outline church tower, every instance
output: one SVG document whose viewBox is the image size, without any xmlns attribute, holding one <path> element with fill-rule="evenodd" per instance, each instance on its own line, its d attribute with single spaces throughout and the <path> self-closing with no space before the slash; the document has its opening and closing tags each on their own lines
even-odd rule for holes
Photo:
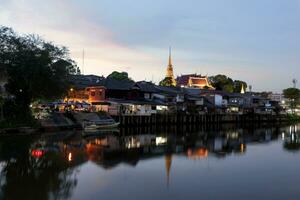
<svg viewBox="0 0 300 200">
<path fill-rule="evenodd" d="M 172 82 L 172 85 L 175 86 L 176 86 L 176 82 L 174 76 L 172 63 L 171 52 L 171 47 L 169 47 L 169 60 L 166 74 L 166 78 L 171 78 Z"/>
</svg>

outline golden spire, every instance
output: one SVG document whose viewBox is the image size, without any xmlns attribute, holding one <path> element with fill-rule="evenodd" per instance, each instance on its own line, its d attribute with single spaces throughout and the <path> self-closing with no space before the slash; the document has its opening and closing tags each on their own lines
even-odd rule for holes
<svg viewBox="0 0 300 200">
<path fill-rule="evenodd" d="M 172 154 L 169 154 L 165 155 L 165 165 L 166 169 L 167 181 L 167 185 L 169 188 L 170 175 L 172 160 Z"/>
<path fill-rule="evenodd" d="M 174 76 L 172 63 L 171 52 L 171 47 L 169 47 L 169 60 L 166 74 L 166 78 L 171 78 L 172 80 L 172 85 L 175 86 L 176 86 L 176 82 Z"/>
<path fill-rule="evenodd" d="M 169 62 L 168 67 L 172 67 L 171 53 L 171 45 L 169 48 Z"/>
<path fill-rule="evenodd" d="M 242 84 L 241 91 L 240 93 L 243 94 L 245 93 L 244 84 Z"/>
</svg>

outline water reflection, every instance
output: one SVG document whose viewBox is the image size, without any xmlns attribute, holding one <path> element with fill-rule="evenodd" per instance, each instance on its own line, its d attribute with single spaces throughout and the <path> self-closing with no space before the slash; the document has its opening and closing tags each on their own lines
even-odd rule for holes
<svg viewBox="0 0 300 200">
<path fill-rule="evenodd" d="M 1 138 L 0 145 L 0 161 L 1 179 L 0 184 L 1 188 L 0 195 L 0 199 L 4 198 L 9 199 L 20 199 L 25 196 L 29 199 L 67 199 L 72 198 L 72 195 L 77 186 L 79 174 L 82 166 L 90 162 L 104 170 L 113 169 L 121 164 L 125 164 L 133 167 L 137 166 L 139 162 L 161 157 L 164 161 L 166 180 L 166 185 L 169 186 L 171 177 L 172 167 L 172 163 L 174 156 L 180 156 L 192 161 L 206 159 L 213 157 L 217 159 L 223 159 L 230 155 L 237 155 L 241 156 L 247 154 L 248 149 L 247 145 L 253 145 L 269 143 L 279 138 L 283 138 L 283 146 L 286 150 L 294 152 L 300 150 L 300 130 L 299 125 L 286 127 L 269 127 L 257 128 L 249 127 L 243 128 L 231 127 L 205 128 L 198 130 L 186 127 L 165 129 L 167 127 L 157 128 L 150 127 L 131 129 L 125 129 L 118 132 L 109 132 L 94 134 L 83 137 L 81 133 L 67 132 L 42 135 L 41 137 L 23 138 Z"/>
<path fill-rule="evenodd" d="M 76 172 L 71 164 L 66 161 L 62 152 L 56 150 L 56 144 L 48 145 L 48 150 L 46 145 L 44 150 L 46 153 L 40 156 L 33 155 L 32 148 L 41 142 L 37 142 L 33 139 L 22 138 L 12 138 L 1 141 L 0 159 L 2 164 L 1 177 L 1 193 L 3 193 L 6 199 L 20 199 L 24 197 L 31 199 L 57 199 L 70 197 L 72 190 L 76 185 Z"/>
<path fill-rule="evenodd" d="M 282 138 L 284 141 L 284 148 L 289 151 L 294 152 L 299 151 L 300 149 L 300 134 L 299 125 L 294 125 L 292 126 L 286 127 L 283 129 L 282 130 Z"/>
</svg>

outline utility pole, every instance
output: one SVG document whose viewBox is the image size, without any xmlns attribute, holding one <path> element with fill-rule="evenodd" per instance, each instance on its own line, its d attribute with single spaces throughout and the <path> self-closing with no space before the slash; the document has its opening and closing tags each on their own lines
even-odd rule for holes
<svg viewBox="0 0 300 200">
<path fill-rule="evenodd" d="M 83 48 L 82 57 L 82 73 L 84 76 L 84 67 L 85 61 L 84 63 L 85 56 L 85 52 Z"/>
</svg>

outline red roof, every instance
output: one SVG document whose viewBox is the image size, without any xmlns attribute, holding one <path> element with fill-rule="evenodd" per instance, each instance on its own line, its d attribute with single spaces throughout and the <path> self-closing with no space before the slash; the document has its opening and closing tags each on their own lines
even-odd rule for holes
<svg viewBox="0 0 300 200">
<path fill-rule="evenodd" d="M 177 77 L 177 81 L 176 79 L 178 85 L 188 85 L 188 84 L 190 77 L 197 77 L 201 78 L 202 77 L 201 75 L 193 74 L 185 74 L 187 75 L 182 75 Z"/>
<path fill-rule="evenodd" d="M 190 84 L 192 85 L 196 85 L 203 86 L 201 87 L 207 86 L 209 85 L 207 79 L 203 77 L 204 78 L 194 77 L 190 77 Z"/>
</svg>

